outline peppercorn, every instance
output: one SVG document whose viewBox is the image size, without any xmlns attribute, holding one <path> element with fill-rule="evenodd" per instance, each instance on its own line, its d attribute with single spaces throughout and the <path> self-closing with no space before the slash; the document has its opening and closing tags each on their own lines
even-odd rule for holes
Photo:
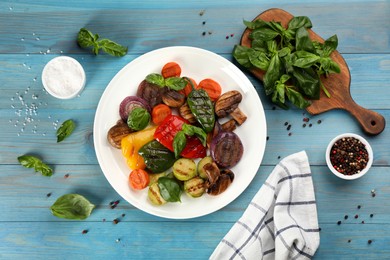
<svg viewBox="0 0 390 260">
<path fill-rule="evenodd" d="M 371 219 L 374 215 L 375 214 L 370 214 L 370 217 Z"/>
<path fill-rule="evenodd" d="M 354 218 L 357 219 L 358 217 L 357 213 Z"/>
<path fill-rule="evenodd" d="M 348 215 L 345 215 L 344 218 L 345 220 L 348 219 Z"/>
<path fill-rule="evenodd" d="M 345 175 L 350 175 L 357 174 L 367 166 L 368 160 L 368 153 L 366 149 L 364 144 L 359 140 L 353 137 L 345 137 L 340 139 L 335 142 L 331 149 L 330 156 L 330 160 L 334 168 L 339 172 Z"/>
<path fill-rule="evenodd" d="M 357 208 L 360 209 L 361 207 L 361 205 L 358 205 Z"/>
<path fill-rule="evenodd" d="M 371 244 L 372 242 L 372 240 L 368 240 L 368 244 Z"/>
<path fill-rule="evenodd" d="M 339 221 L 338 220 L 337 225 L 340 225 L 341 223 L 341 221 Z"/>
<path fill-rule="evenodd" d="M 82 234 L 84 234 L 88 233 L 88 230 L 84 229 L 82 232 Z"/>
<path fill-rule="evenodd" d="M 113 220 L 114 225 L 115 224 L 118 224 L 119 222 L 119 218 L 118 220 L 117 218 Z"/>
</svg>

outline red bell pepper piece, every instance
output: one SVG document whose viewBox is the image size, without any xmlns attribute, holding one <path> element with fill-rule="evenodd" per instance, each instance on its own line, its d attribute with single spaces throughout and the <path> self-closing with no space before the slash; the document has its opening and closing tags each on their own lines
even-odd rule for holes
<svg viewBox="0 0 390 260">
<path fill-rule="evenodd" d="M 154 138 L 167 148 L 172 151 L 174 151 L 173 146 L 173 141 L 175 136 L 178 132 L 182 130 L 183 124 L 188 124 L 189 122 L 181 117 L 176 115 L 169 115 L 163 120 L 157 128 L 154 134 Z M 187 136 L 186 146 L 181 153 L 181 156 L 187 158 L 202 158 L 206 156 L 206 147 L 203 146 L 201 142 L 197 137 L 193 136 Z"/>
</svg>

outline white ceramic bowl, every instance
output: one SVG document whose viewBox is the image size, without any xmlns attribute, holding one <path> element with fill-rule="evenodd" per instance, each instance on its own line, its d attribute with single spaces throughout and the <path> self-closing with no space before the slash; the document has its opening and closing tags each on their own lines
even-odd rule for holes
<svg viewBox="0 0 390 260">
<path fill-rule="evenodd" d="M 328 167 L 334 175 L 335 175 L 340 178 L 347 180 L 352 180 L 360 178 L 368 172 L 372 164 L 373 160 L 373 152 L 371 147 L 367 140 L 365 139 L 361 136 L 356 134 L 350 133 L 345 133 L 335 137 L 335 138 L 330 141 L 326 150 L 326 160 Z M 368 161 L 366 167 L 359 172 L 352 175 L 346 175 L 339 172 L 335 169 L 331 162 L 330 157 L 330 153 L 332 148 L 336 141 L 346 137 L 351 137 L 355 138 L 359 140 L 364 144 L 366 149 L 368 153 Z"/>
<path fill-rule="evenodd" d="M 76 97 L 83 89 L 85 85 L 86 79 L 85 71 L 82 66 L 78 61 L 71 57 L 67 56 L 59 56 L 49 61 L 45 66 L 42 72 L 42 83 L 46 91 L 53 96 L 60 99 L 70 99 Z"/>
</svg>

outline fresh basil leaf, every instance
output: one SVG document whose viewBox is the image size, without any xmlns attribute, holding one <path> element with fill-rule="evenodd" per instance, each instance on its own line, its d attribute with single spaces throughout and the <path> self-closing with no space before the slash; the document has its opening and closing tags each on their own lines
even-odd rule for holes
<svg viewBox="0 0 390 260">
<path fill-rule="evenodd" d="M 170 77 L 165 79 L 165 85 L 169 88 L 177 91 L 181 90 L 185 88 L 188 82 L 183 78 L 179 77 Z"/>
<path fill-rule="evenodd" d="M 95 205 L 89 202 L 86 198 L 81 195 L 77 194 L 65 194 L 57 199 L 54 203 L 50 208 L 53 215 L 61 218 L 70 219 L 76 219 L 81 220 L 85 219 L 90 216 L 91 212 L 95 207 Z"/>
<path fill-rule="evenodd" d="M 277 42 L 274 40 L 269 41 L 265 42 L 267 43 L 267 48 L 271 55 L 271 56 L 275 55 L 278 51 L 278 49 Z"/>
<path fill-rule="evenodd" d="M 320 60 L 320 57 L 312 53 L 306 51 L 300 50 L 302 51 L 296 51 L 294 54 L 296 58 L 293 63 L 294 66 L 302 68 L 308 68 L 314 65 L 316 62 Z"/>
<path fill-rule="evenodd" d="M 283 74 L 283 70 L 282 66 L 281 61 L 278 55 L 277 54 L 272 57 L 270 64 L 267 71 L 264 76 L 263 80 L 266 93 L 266 95 L 270 95 L 274 90 L 274 87 L 276 82 Z"/>
<path fill-rule="evenodd" d="M 291 53 L 291 49 L 287 47 L 283 47 L 285 48 L 280 49 L 278 52 L 279 57 L 281 58 L 286 56 L 290 54 Z"/>
<path fill-rule="evenodd" d="M 44 163 L 38 158 L 34 156 L 30 155 L 22 155 L 17 158 L 20 164 L 25 167 L 28 168 L 34 168 L 35 172 L 39 172 L 44 176 L 52 176 L 53 172 L 52 168 L 47 165 Z"/>
<path fill-rule="evenodd" d="M 278 36 L 279 34 L 280 33 L 270 28 L 259 28 L 254 30 L 250 33 L 250 38 L 264 41 L 268 41 L 272 40 Z"/>
<path fill-rule="evenodd" d="M 282 34 L 286 29 L 282 26 L 280 22 L 271 21 L 270 23 L 269 21 L 269 25 L 272 29 L 280 34 Z"/>
<path fill-rule="evenodd" d="M 176 159 L 174 153 L 160 143 L 156 140 L 152 140 L 152 141 L 144 145 L 137 153 L 142 156 L 144 160 L 146 166 L 151 172 L 156 173 L 160 173 L 165 171 L 172 167 Z"/>
<path fill-rule="evenodd" d="M 84 28 L 81 28 L 79 32 L 77 37 L 77 41 L 80 46 L 81 47 L 86 48 L 84 47 L 89 47 L 94 46 L 94 45 L 96 41 L 99 37 L 96 33 L 96 35 L 94 35 L 88 30 Z"/>
<path fill-rule="evenodd" d="M 158 184 L 160 191 L 161 196 L 167 201 L 170 202 L 181 202 L 180 198 L 182 191 L 181 187 L 180 186 L 175 179 L 170 178 L 166 177 L 162 177 L 158 179 Z"/>
<path fill-rule="evenodd" d="M 323 47 L 323 56 L 325 57 L 329 57 L 332 52 L 337 49 L 338 44 L 338 40 L 337 35 L 333 35 L 324 42 Z"/>
<path fill-rule="evenodd" d="M 175 157 L 178 158 L 185 147 L 186 145 L 186 139 L 184 131 L 183 130 L 176 133 L 176 134 L 173 141 L 173 146 Z"/>
<path fill-rule="evenodd" d="M 305 16 L 295 16 L 297 17 L 293 17 L 288 24 L 288 29 L 292 30 L 296 30 L 302 27 L 307 28 L 312 28 L 312 24 L 309 18 Z"/>
<path fill-rule="evenodd" d="M 61 142 L 62 141 L 66 138 L 70 136 L 74 130 L 76 126 L 74 121 L 70 119 L 69 119 L 65 121 L 64 121 L 60 127 L 58 128 L 56 133 L 57 137 L 57 143 Z"/>
<path fill-rule="evenodd" d="M 136 131 L 142 130 L 146 128 L 148 125 L 150 121 L 150 114 L 146 109 L 139 107 L 137 107 L 132 110 L 128 117 L 127 123 L 130 128 Z"/>
<path fill-rule="evenodd" d="M 146 79 L 147 82 L 158 85 L 158 86 L 163 87 L 165 86 L 165 81 L 164 77 L 160 74 L 156 73 L 152 73 L 152 74 L 147 75 L 145 79 Z"/>
<path fill-rule="evenodd" d="M 251 68 L 252 66 L 251 61 L 250 63 L 249 55 L 252 50 L 253 49 L 243 46 L 239 45 L 235 45 L 232 52 L 233 56 L 238 63 L 242 66 L 246 68 Z"/>
<path fill-rule="evenodd" d="M 128 48 L 119 44 L 108 39 L 103 39 L 99 41 L 100 47 L 107 53 L 113 56 L 120 57 L 125 56 L 128 50 Z"/>
<path fill-rule="evenodd" d="M 265 71 L 268 69 L 270 61 L 264 52 L 257 51 L 252 49 L 248 56 L 251 64 L 256 67 L 260 69 Z"/>
<path fill-rule="evenodd" d="M 292 77 L 294 85 L 302 91 L 305 95 L 311 99 L 319 99 L 320 93 L 320 80 L 318 75 L 314 70 L 310 68 L 306 69 L 295 67 L 293 73 L 292 72 Z"/>
<path fill-rule="evenodd" d="M 201 142 L 203 146 L 206 146 L 207 139 L 207 135 L 205 131 L 202 128 L 187 124 L 183 124 L 182 126 L 182 130 L 186 135 L 191 136 L 195 135 Z"/>
<path fill-rule="evenodd" d="M 301 50 L 311 52 L 313 53 L 315 50 L 312 42 L 309 36 L 307 29 L 303 27 L 300 27 L 296 32 L 296 51 L 300 51 Z"/>
<path fill-rule="evenodd" d="M 293 104 L 299 108 L 303 109 L 310 105 L 310 102 L 305 99 L 302 95 L 302 94 L 292 88 L 286 88 L 286 94 L 288 98 Z"/>
<path fill-rule="evenodd" d="M 247 21 L 245 20 L 243 21 L 245 26 L 250 29 L 256 29 L 265 27 L 269 27 L 269 23 L 264 21 L 265 20 L 258 19 L 254 21 Z"/>
<path fill-rule="evenodd" d="M 339 73 L 341 72 L 340 68 L 338 64 L 332 60 L 330 62 L 329 72 L 332 73 Z"/>
<path fill-rule="evenodd" d="M 267 42 L 262 40 L 256 39 L 251 42 L 251 48 L 247 48 L 250 49 L 263 52 L 266 53 L 267 51 Z"/>
</svg>

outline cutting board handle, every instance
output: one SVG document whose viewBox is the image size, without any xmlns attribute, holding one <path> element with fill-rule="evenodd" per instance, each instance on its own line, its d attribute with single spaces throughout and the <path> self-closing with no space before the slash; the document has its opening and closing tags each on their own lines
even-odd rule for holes
<svg viewBox="0 0 390 260">
<path fill-rule="evenodd" d="M 376 112 L 365 108 L 361 106 L 356 103 L 351 99 L 347 99 L 344 101 L 346 101 L 345 105 L 343 109 L 347 110 L 349 112 L 355 117 L 362 127 L 362 128 L 367 134 L 374 135 L 380 134 L 384 129 L 385 127 L 385 120 L 383 116 Z"/>
</svg>

